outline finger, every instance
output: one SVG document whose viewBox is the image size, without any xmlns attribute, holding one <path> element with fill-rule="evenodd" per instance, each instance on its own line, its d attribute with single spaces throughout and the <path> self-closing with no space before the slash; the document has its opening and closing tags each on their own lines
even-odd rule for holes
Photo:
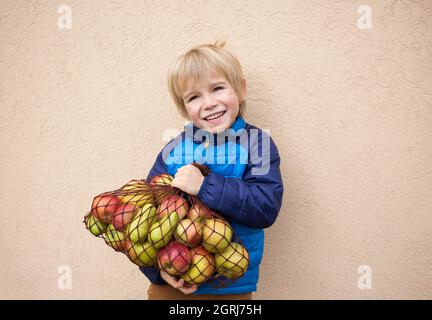
<svg viewBox="0 0 432 320">
<path fill-rule="evenodd" d="M 189 170 L 194 171 L 202 172 L 198 169 L 200 168 L 195 167 L 197 166 L 191 165 L 189 166 Z"/>
<path fill-rule="evenodd" d="M 177 279 L 173 276 L 169 275 L 168 273 L 163 270 L 161 270 L 161 275 L 162 277 L 167 283 L 176 288 L 178 288 L 178 283 Z"/>
<path fill-rule="evenodd" d="M 163 279 L 168 283 L 171 285 L 172 281 L 171 277 L 163 270 L 160 270 L 160 274 Z"/>
<path fill-rule="evenodd" d="M 183 170 L 180 169 L 178 170 L 177 171 L 174 175 L 174 178 L 178 178 L 179 177 L 183 174 Z"/>
<path fill-rule="evenodd" d="M 178 168 L 178 172 L 180 171 L 181 174 L 186 174 L 192 172 L 195 168 L 196 170 L 196 167 L 190 164 L 184 166 L 179 169 Z"/>
<path fill-rule="evenodd" d="M 172 180 L 171 185 L 171 186 L 175 187 L 179 187 L 181 185 L 181 181 L 182 181 L 181 177 L 176 177 Z"/>
<path fill-rule="evenodd" d="M 190 171 L 200 171 L 196 166 L 189 164 L 187 169 Z"/>
<path fill-rule="evenodd" d="M 178 281 L 176 280 L 175 284 L 174 288 L 175 286 L 175 288 L 180 290 L 184 285 L 184 281 L 183 279 L 179 279 Z"/>
<path fill-rule="evenodd" d="M 203 174 L 200 169 L 199 169 L 196 167 L 192 165 L 191 166 L 189 170 L 188 169 L 188 174 L 192 174 L 196 175 L 203 176 Z"/>
<path fill-rule="evenodd" d="M 176 188 L 181 189 L 182 184 L 181 183 L 178 179 L 177 180 L 173 180 L 171 184 L 171 186 Z"/>
<path fill-rule="evenodd" d="M 196 291 L 198 286 L 194 285 L 190 287 L 183 287 L 178 289 L 183 293 L 188 295 Z"/>
<path fill-rule="evenodd" d="M 172 182 L 176 181 L 177 183 L 181 178 L 182 180 L 183 175 L 181 172 L 179 175 L 179 173 L 175 175 L 173 181 Z"/>
<path fill-rule="evenodd" d="M 185 165 L 177 169 L 177 173 L 180 172 L 184 171 L 185 169 L 185 167 L 186 169 L 188 165 Z"/>
</svg>

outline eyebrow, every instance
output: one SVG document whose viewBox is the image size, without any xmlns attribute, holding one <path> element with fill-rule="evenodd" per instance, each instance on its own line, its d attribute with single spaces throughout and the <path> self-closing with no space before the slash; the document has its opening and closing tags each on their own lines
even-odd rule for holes
<svg viewBox="0 0 432 320">
<path fill-rule="evenodd" d="M 212 86 L 216 86 L 222 84 L 226 84 L 226 81 L 220 81 L 216 82 L 210 85 Z M 192 91 L 190 91 L 186 93 L 183 98 L 185 99 L 192 93 L 194 92 Z"/>
</svg>

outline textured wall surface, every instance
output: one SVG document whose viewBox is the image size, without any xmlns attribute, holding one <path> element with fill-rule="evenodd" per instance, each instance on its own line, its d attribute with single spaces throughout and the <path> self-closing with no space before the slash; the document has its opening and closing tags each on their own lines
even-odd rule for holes
<svg viewBox="0 0 432 320">
<path fill-rule="evenodd" d="M 181 129 L 184 123 L 169 97 L 165 80 L 168 63 L 179 53 L 194 45 L 225 37 L 228 46 L 239 58 L 245 70 L 248 87 L 246 121 L 263 128 L 269 128 L 281 154 L 285 190 L 283 207 L 275 224 L 266 231 L 265 251 L 258 291 L 254 298 L 273 299 L 432 299 L 432 289 L 432 1 L 174 1 L 28 1 L 2 0 L 0 7 L 0 148 L 0 196 L 1 204 L 0 298 L 146 299 L 149 282 L 125 257 L 107 248 L 102 240 L 93 239 L 80 222 L 94 195 L 118 187 L 130 179 L 145 177 L 162 145 L 162 133 L 169 128 Z M 370 266 L 372 273 L 372 288 L 361 290 L 358 285 L 360 265 Z M 58 21 L 62 14 L 57 11 L 62 4 L 72 9 L 71 29 L 59 28 Z M 62 266 L 70 267 L 72 289 L 62 288 Z M 371 28 L 363 28 L 364 11 L 357 11 L 361 5 L 368 5 L 371 11 Z"/>
</svg>

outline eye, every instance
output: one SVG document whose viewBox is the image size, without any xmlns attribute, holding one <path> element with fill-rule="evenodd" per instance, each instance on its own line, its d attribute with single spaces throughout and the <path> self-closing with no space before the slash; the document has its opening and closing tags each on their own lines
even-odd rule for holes
<svg viewBox="0 0 432 320">
<path fill-rule="evenodd" d="M 188 103 L 189 102 L 195 99 L 197 96 L 192 96 L 192 97 L 188 99 Z"/>
<path fill-rule="evenodd" d="M 214 90 L 220 89 L 224 89 L 223 88 L 222 86 L 217 86 L 219 87 L 215 87 Z"/>
</svg>

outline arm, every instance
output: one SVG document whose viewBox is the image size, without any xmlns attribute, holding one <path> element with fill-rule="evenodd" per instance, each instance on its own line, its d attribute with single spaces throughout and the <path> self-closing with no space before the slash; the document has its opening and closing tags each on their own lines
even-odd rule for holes
<svg viewBox="0 0 432 320">
<path fill-rule="evenodd" d="M 220 212 L 226 217 L 234 221 L 253 228 L 266 228 L 272 225 L 276 219 L 282 203 L 283 187 L 279 165 L 280 165 L 280 160 L 277 148 L 271 139 L 267 136 L 270 141 L 268 152 L 261 153 L 263 158 L 265 158 L 269 167 L 268 172 L 264 174 L 258 174 L 254 173 L 259 167 L 256 162 L 249 160 L 242 179 L 227 177 L 212 173 L 205 177 L 197 197 L 206 204 L 210 208 Z M 254 144 L 251 148 L 257 148 L 261 151 L 262 137 L 264 133 L 258 136 L 257 144 Z"/>
</svg>

